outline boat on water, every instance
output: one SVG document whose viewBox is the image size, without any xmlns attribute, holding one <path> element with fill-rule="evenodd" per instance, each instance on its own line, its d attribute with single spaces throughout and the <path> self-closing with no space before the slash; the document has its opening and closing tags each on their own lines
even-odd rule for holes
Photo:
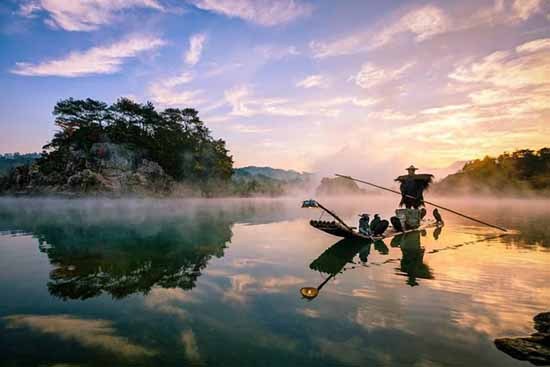
<svg viewBox="0 0 550 367">
<path fill-rule="evenodd" d="M 400 208 L 395 211 L 396 215 L 391 217 L 389 221 L 382 219 L 376 214 L 371 222 L 367 213 L 360 215 L 359 228 L 351 226 L 346 223 L 333 212 L 313 199 L 302 201 L 302 208 L 320 208 L 335 219 L 331 221 L 311 220 L 310 225 L 319 230 L 338 237 L 347 238 L 360 238 L 375 241 L 394 237 L 401 234 L 411 233 L 421 231 L 431 227 L 438 228 L 443 227 L 443 220 L 438 208 L 481 224 L 506 232 L 506 228 L 486 222 L 443 206 L 424 200 L 423 193 L 431 184 L 434 175 L 428 174 L 415 174 L 417 168 L 412 165 L 407 168 L 408 174 L 397 177 L 395 181 L 400 182 L 400 191 L 395 190 L 351 177 L 338 174 L 336 176 L 345 179 L 362 183 L 379 189 L 397 194 L 401 196 Z M 426 213 L 425 204 L 433 205 L 433 219 L 425 219 Z"/>
<path fill-rule="evenodd" d="M 417 228 L 400 231 L 395 230 L 391 225 L 382 235 L 367 235 L 357 231 L 355 227 L 345 227 L 336 221 L 331 221 L 311 220 L 310 225 L 315 228 L 324 232 L 338 237 L 347 238 L 359 238 L 368 239 L 374 241 L 394 237 L 398 235 L 403 234 L 421 231 L 430 228 L 442 227 L 444 224 L 428 219 L 423 221 L 421 225 Z"/>
<path fill-rule="evenodd" d="M 315 200 L 307 200 L 302 203 L 302 208 L 319 208 L 335 219 L 331 221 L 315 220 L 310 221 L 311 226 L 319 230 L 337 237 L 346 238 L 359 238 L 374 241 L 381 240 L 387 238 L 391 238 L 401 234 L 416 232 L 424 230 L 428 228 L 435 228 L 444 226 L 442 221 L 430 219 L 422 219 L 415 228 L 405 228 L 399 230 L 392 226 L 390 226 L 381 234 L 369 234 L 359 231 L 355 226 L 350 226 L 346 223 L 333 212 Z"/>
</svg>

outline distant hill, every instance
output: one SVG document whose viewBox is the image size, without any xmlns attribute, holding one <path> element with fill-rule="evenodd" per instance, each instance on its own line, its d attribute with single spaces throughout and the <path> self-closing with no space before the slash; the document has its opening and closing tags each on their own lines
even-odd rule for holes
<svg viewBox="0 0 550 367">
<path fill-rule="evenodd" d="M 248 167 L 236 168 L 235 167 L 233 177 L 253 177 L 264 176 L 273 179 L 288 182 L 297 181 L 301 181 L 306 180 L 311 178 L 312 174 L 305 172 L 301 173 L 293 170 L 288 170 L 280 169 L 269 167 L 247 166 Z"/>
<path fill-rule="evenodd" d="M 448 176 L 449 175 L 459 172 L 464 166 L 468 161 L 464 160 L 460 161 L 456 161 L 449 165 L 445 167 L 435 168 L 430 168 L 422 170 L 434 175 L 435 181 L 438 181 Z"/>
<path fill-rule="evenodd" d="M 14 153 L 8 153 L 4 154 L 0 154 L 0 177 L 8 174 L 12 168 L 19 166 L 26 165 L 30 164 L 40 157 L 40 153 L 30 153 L 26 154 Z"/>
<path fill-rule="evenodd" d="M 483 158 L 467 162 L 459 172 L 450 175 L 433 185 L 431 189 L 433 193 L 444 194 L 520 194 L 533 192 L 550 196 L 550 148 L 543 148 L 537 151 L 526 149 L 516 151 L 512 153 L 504 153 L 495 158 L 487 156 Z"/>
<path fill-rule="evenodd" d="M 355 195 L 362 195 L 367 193 L 367 190 L 362 189 L 358 186 L 356 182 L 340 177 L 331 178 L 325 177 L 321 181 L 320 185 L 316 188 L 316 194 L 319 196 L 332 196 Z"/>
<path fill-rule="evenodd" d="M 231 180 L 233 185 L 232 194 L 242 196 L 262 195 L 277 196 L 294 191 L 305 190 L 311 183 L 314 174 L 305 172 L 301 173 L 293 170 L 287 170 L 268 167 L 247 166 L 247 167 L 238 168 L 234 169 Z"/>
</svg>

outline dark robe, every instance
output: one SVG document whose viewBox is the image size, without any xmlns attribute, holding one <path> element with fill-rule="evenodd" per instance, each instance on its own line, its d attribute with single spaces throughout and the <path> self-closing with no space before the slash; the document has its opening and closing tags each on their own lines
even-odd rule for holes
<svg viewBox="0 0 550 367">
<path fill-rule="evenodd" d="M 394 181 L 400 182 L 400 189 L 402 196 L 400 206 L 404 206 L 407 208 L 413 208 L 417 209 L 421 206 L 423 206 L 423 193 L 429 186 L 433 180 L 433 175 L 429 174 L 415 174 L 413 175 L 405 175 L 397 177 Z M 404 195 L 412 196 L 413 198 L 408 197 Z"/>
</svg>

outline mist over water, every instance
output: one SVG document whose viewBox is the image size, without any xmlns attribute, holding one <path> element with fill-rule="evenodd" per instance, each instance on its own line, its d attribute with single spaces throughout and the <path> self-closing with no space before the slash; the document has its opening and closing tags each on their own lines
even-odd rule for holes
<svg viewBox="0 0 550 367">
<path fill-rule="evenodd" d="M 446 223 L 444 229 L 372 243 L 342 240 L 309 227 L 309 219 L 331 219 L 317 209 L 300 209 L 302 197 L 275 199 L 80 199 L 76 200 L 0 198 L 0 353 L 8 365 L 182 365 L 234 366 L 259 365 L 385 365 L 389 366 L 440 365 L 524 366 L 493 346 L 493 338 L 530 334 L 533 315 L 547 310 L 550 303 L 550 204 L 547 200 L 504 200 L 484 198 L 448 198 L 431 196 L 426 199 L 509 229 L 507 234 L 441 211 Z M 384 219 L 393 214 L 400 197 L 382 194 L 361 197 L 316 198 L 351 225 L 357 225 L 358 213 L 379 213 Z M 299 288 L 318 286 L 331 276 L 313 301 L 301 298 Z"/>
</svg>

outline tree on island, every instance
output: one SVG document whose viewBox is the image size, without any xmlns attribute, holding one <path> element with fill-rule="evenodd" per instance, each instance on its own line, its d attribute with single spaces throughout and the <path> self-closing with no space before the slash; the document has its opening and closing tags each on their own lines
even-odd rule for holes
<svg viewBox="0 0 550 367">
<path fill-rule="evenodd" d="M 191 108 L 178 109 L 170 108 L 158 112 L 152 103 L 140 104 L 126 98 L 121 98 L 111 105 L 92 99 L 78 100 L 70 98 L 58 102 L 54 108 L 55 125 L 59 128 L 50 142 L 44 146 L 42 155 L 36 162 L 34 175 L 47 178 L 41 180 L 40 185 L 57 186 L 66 185 L 68 176 L 87 169 L 96 172 L 93 160 L 101 159 L 103 153 L 100 143 L 106 143 L 119 145 L 136 153 L 140 158 L 157 163 L 173 180 L 197 186 L 207 190 L 209 186 L 229 180 L 233 172 L 233 161 L 222 139 L 214 139 L 209 130 L 200 119 L 196 110 Z M 32 185 L 33 175 L 29 168 L 19 167 L 11 176 L 17 176 L 17 186 Z M 8 189 L 16 183 L 11 178 L 4 179 L 3 188 Z"/>
</svg>

